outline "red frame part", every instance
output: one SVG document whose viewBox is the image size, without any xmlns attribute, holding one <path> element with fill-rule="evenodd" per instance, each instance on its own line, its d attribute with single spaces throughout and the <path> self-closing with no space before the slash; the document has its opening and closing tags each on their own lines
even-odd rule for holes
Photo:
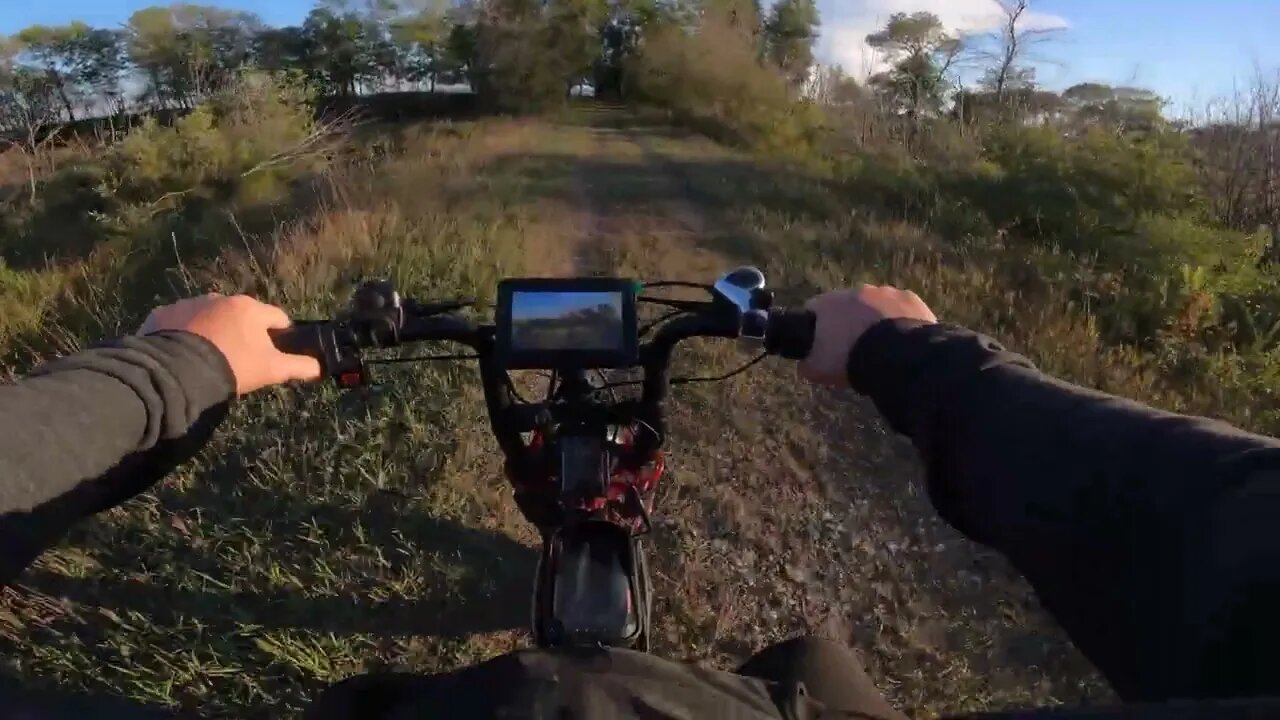
<svg viewBox="0 0 1280 720">
<path fill-rule="evenodd" d="M 637 469 L 621 467 L 615 462 L 605 496 L 585 500 L 578 509 L 589 511 L 603 511 L 612 507 L 615 520 L 620 523 L 633 523 L 638 531 L 644 522 L 642 517 L 624 514 L 630 487 L 634 487 L 644 505 L 645 514 L 652 512 L 653 492 L 666 469 L 666 455 L 656 450 L 651 461 Z M 536 430 L 528 446 L 533 451 L 540 450 L 544 444 L 542 432 Z M 622 447 L 627 451 L 634 446 L 634 432 L 628 428 Z M 550 486 L 554 478 L 549 472 L 542 480 Z"/>
</svg>

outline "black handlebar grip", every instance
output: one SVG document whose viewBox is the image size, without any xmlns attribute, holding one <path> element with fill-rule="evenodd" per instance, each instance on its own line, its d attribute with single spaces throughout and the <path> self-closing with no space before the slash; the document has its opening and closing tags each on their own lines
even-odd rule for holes
<svg viewBox="0 0 1280 720">
<path fill-rule="evenodd" d="M 775 310 L 770 312 L 765 344 L 767 352 L 792 360 L 802 360 L 808 357 L 814 342 L 816 327 L 816 316 L 811 311 L 805 310 L 795 311 Z"/>
</svg>

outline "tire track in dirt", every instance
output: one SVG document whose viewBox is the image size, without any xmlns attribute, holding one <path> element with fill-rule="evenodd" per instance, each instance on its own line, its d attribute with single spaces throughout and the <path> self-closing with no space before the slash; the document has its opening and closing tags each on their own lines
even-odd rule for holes
<svg viewBox="0 0 1280 720">
<path fill-rule="evenodd" d="M 826 555 L 813 546 L 826 540 L 814 535 L 813 529 L 833 519 L 824 507 L 813 473 L 788 447 L 805 443 L 781 441 L 771 421 L 773 388 L 767 379 L 709 387 L 701 395 L 679 396 L 669 405 L 674 486 L 659 503 L 660 524 L 668 535 L 657 571 L 659 637 L 673 653 L 727 667 L 768 642 L 802 630 L 847 639 L 841 618 L 827 611 L 825 573 L 814 573 L 804 558 Z M 596 146 L 579 170 L 579 197 L 586 210 L 584 241 L 589 245 L 578 253 L 589 270 L 613 269 L 647 277 L 709 281 L 734 264 L 721 253 L 701 247 L 712 220 L 683 192 L 683 182 L 641 132 L 612 129 L 598 133 Z M 707 346 L 694 354 L 702 362 L 731 368 L 745 358 L 730 348 Z M 623 173 L 614 161 L 620 155 L 634 160 L 633 172 Z M 620 175 L 633 192 L 621 202 L 616 196 Z"/>
<path fill-rule="evenodd" d="M 1029 589 L 998 556 L 966 541 L 938 518 L 921 487 L 922 470 L 912 447 L 884 426 L 872 404 L 859 396 L 833 397 L 797 383 L 791 367 L 777 361 L 740 379 L 711 388 L 691 400 L 680 396 L 670 405 L 675 489 L 659 505 L 670 540 L 660 564 L 659 606 L 684 623 L 667 627 L 667 652 L 725 667 L 768 642 L 800 630 L 838 639 L 860 650 L 873 677 L 900 708 L 925 714 L 986 709 L 1016 704 L 1084 701 L 1100 693 L 1092 672 L 1041 611 Z M 708 280 L 737 262 L 706 238 L 722 230 L 717 224 L 743 221 L 695 204 L 686 159 L 666 155 L 652 130 L 613 130 L 585 174 L 608 180 L 618 146 L 638 152 L 636 176 L 647 189 L 623 212 L 600 191 L 588 194 L 595 250 L 614 254 L 612 265 L 672 279 Z M 738 354 L 721 349 L 700 354 L 698 360 L 729 368 Z"/>
</svg>

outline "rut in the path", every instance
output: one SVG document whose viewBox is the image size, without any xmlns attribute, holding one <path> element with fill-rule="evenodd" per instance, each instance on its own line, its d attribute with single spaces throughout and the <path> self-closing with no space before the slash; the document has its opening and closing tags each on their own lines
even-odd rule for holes
<svg viewBox="0 0 1280 720">
<path fill-rule="evenodd" d="M 657 650 L 664 655 L 727 667 L 770 641 L 799 632 L 823 634 L 859 648 L 873 677 L 901 707 L 928 713 L 957 709 L 976 696 L 1071 700 L 1074 685 L 1055 685 L 1051 671 L 1080 678 L 1079 661 L 1038 611 L 1026 587 L 1000 561 L 964 540 L 939 520 L 921 489 L 919 465 L 912 448 L 885 427 L 871 404 L 857 397 L 834 397 L 797 382 L 791 364 L 772 361 L 729 383 L 676 389 L 668 406 L 671 474 L 658 500 L 656 591 Z M 769 274 L 771 258 L 759 248 L 742 258 L 727 237 L 751 235 L 752 202 L 745 193 L 722 204 L 703 202 L 707 187 L 772 182 L 769 170 L 738 157 L 715 156 L 703 146 L 673 138 L 668 130 L 594 127 L 573 168 L 577 236 L 574 271 L 705 282 L 750 258 Z M 729 344 L 707 342 L 678 350 L 684 373 L 702 375 L 736 366 L 745 358 Z"/>
<path fill-rule="evenodd" d="M 674 490 L 662 501 L 659 513 L 674 550 L 667 564 L 659 566 L 659 621 L 668 623 L 671 643 L 683 643 L 685 634 L 671 623 L 697 624 L 704 639 L 690 659 L 709 659 L 721 665 L 732 663 L 769 641 L 790 633 L 816 630 L 848 640 L 846 625 L 824 576 L 813 572 L 809 559 L 832 556 L 831 537 L 811 532 L 826 507 L 808 460 L 796 457 L 787 443 L 779 443 L 775 426 L 795 426 L 794 410 L 781 406 L 777 386 L 766 374 L 750 380 L 709 387 L 702 394 L 679 391 L 669 406 Z M 691 198 L 675 163 L 654 148 L 655 138 L 642 131 L 596 128 L 575 170 L 580 235 L 577 256 L 579 273 L 614 272 L 620 256 L 626 270 L 644 277 L 707 282 L 741 261 L 705 247 L 713 221 Z M 707 344 L 705 352 L 680 351 L 709 365 L 730 366 L 743 362 L 731 344 Z M 696 366 L 685 370 L 704 375 L 713 368 Z M 689 648 L 670 648 L 686 655 Z"/>
</svg>

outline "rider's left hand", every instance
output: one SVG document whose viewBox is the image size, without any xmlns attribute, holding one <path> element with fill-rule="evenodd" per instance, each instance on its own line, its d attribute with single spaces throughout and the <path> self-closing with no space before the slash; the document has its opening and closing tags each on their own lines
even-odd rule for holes
<svg viewBox="0 0 1280 720">
<path fill-rule="evenodd" d="M 290 328 L 291 320 L 282 309 L 243 295 L 229 297 L 210 294 L 154 309 L 138 331 L 139 336 L 167 330 L 187 331 L 205 338 L 222 352 L 234 375 L 238 395 L 244 395 L 264 387 L 295 380 L 314 381 L 321 377 L 320 363 L 311 357 L 282 353 L 274 346 L 268 330 Z"/>
</svg>

